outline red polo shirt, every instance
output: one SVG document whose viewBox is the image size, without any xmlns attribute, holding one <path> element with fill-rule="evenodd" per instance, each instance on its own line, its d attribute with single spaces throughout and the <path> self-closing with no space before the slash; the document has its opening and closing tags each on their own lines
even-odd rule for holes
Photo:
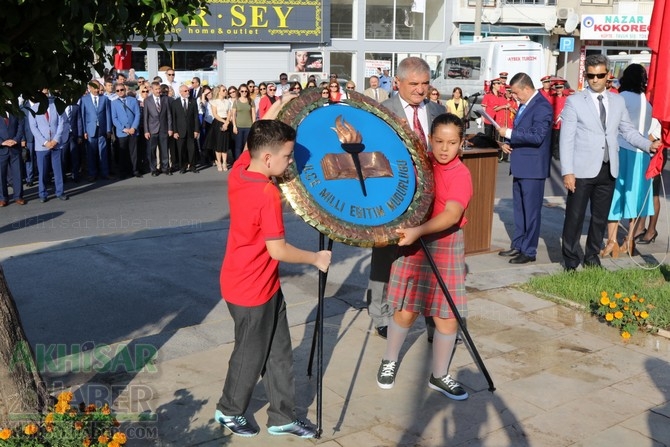
<svg viewBox="0 0 670 447">
<path fill-rule="evenodd" d="M 266 247 L 266 240 L 284 239 L 284 230 L 280 192 L 276 186 L 263 174 L 248 171 L 250 160 L 249 152 L 245 151 L 233 166 L 228 179 L 228 195 L 230 211 L 230 226 L 225 254 L 220 275 L 220 286 L 223 299 L 232 304 L 251 307 L 265 304 L 280 288 L 278 269 L 279 262 L 271 258 Z"/>
</svg>

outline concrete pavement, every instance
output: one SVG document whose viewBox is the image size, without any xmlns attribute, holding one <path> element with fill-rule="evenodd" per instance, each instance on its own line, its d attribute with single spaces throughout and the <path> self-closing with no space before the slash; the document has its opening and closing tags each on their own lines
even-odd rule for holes
<svg viewBox="0 0 670 447">
<path fill-rule="evenodd" d="M 427 388 L 431 350 L 420 323 L 409 332 L 395 387 L 386 391 L 376 387 L 375 376 L 386 343 L 374 335 L 362 299 L 367 280 L 369 251 L 336 243 L 326 291 L 324 351 L 323 437 L 317 441 L 272 437 L 264 431 L 267 405 L 262 386 L 258 386 L 247 416 L 262 428 L 260 436 L 246 440 L 222 431 L 212 419 L 232 347 L 232 322 L 218 292 L 218 274 L 226 236 L 225 177 L 210 168 L 199 175 L 132 179 L 89 189 L 67 202 L 32 203 L 22 208 L 12 205 L 0 213 L 2 235 L 0 259 L 30 342 L 44 366 L 43 376 L 54 389 L 74 387 L 87 402 L 111 400 L 120 416 L 130 421 L 124 427 L 132 446 L 306 445 L 343 446 L 670 446 L 670 344 L 666 338 L 638 334 L 624 344 L 617 333 L 579 309 L 528 295 L 514 286 L 533 276 L 561 271 L 559 242 L 564 206 L 562 196 L 547 197 L 537 262 L 513 267 L 495 253 L 468 256 L 469 329 L 497 388 L 492 394 L 465 347 L 458 349 L 451 372 L 472 395 L 466 402 L 454 402 Z M 282 265 L 282 278 L 293 339 L 299 416 L 316 423 L 315 378 L 305 377 L 315 317 L 317 272 L 305 266 Z M 501 190 L 495 204 L 492 249 L 508 248 L 512 223 L 511 198 Z M 288 211 L 285 215 L 290 242 L 308 249 L 316 247 L 317 233 Z M 655 244 L 640 248 L 647 260 L 664 258 L 668 234 L 663 227 Z M 608 269 L 633 265 L 632 259 L 605 260 Z M 97 216 L 101 224 L 82 225 Z"/>
</svg>

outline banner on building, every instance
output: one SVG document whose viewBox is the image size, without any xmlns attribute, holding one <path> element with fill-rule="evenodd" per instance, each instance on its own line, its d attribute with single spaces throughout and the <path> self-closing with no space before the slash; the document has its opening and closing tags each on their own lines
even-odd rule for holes
<svg viewBox="0 0 670 447">
<path fill-rule="evenodd" d="M 175 31 L 183 41 L 251 42 L 278 43 L 328 43 L 330 34 L 330 9 L 328 0 L 302 0 L 298 2 L 293 0 L 208 0 L 210 15 L 201 14 L 202 24 L 193 22 L 188 26 L 178 23 Z"/>
<path fill-rule="evenodd" d="M 584 15 L 581 20 L 580 37 L 583 40 L 589 39 L 596 40 L 640 40 L 647 41 L 649 34 L 649 27 L 651 16 L 647 15 Z"/>
</svg>

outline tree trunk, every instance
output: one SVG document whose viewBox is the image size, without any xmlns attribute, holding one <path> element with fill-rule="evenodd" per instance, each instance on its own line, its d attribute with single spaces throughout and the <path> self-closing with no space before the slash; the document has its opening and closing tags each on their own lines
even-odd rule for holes
<svg viewBox="0 0 670 447">
<path fill-rule="evenodd" d="M 14 425 L 19 421 L 26 421 L 28 416 L 42 411 L 48 400 L 48 393 L 36 365 L 32 349 L 27 341 L 16 306 L 4 276 L 4 272 L 0 266 L 0 428 Z"/>
</svg>

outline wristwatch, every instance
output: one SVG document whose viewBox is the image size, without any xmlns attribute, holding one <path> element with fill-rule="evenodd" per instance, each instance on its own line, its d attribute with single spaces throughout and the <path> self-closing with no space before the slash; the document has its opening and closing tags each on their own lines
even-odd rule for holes
<svg viewBox="0 0 670 447">
<path fill-rule="evenodd" d="M 348 91 L 348 98 L 336 103 L 321 98 L 321 89 L 311 88 L 304 91 L 282 109 L 277 118 L 297 129 L 297 136 L 294 148 L 294 160 L 280 180 L 280 187 L 291 206 L 306 222 L 333 240 L 361 247 L 379 247 L 399 242 L 396 229 L 417 226 L 425 221 L 433 201 L 434 188 L 431 164 L 427 156 L 425 144 L 417 137 L 404 120 L 398 119 L 391 111 L 364 95 Z"/>
</svg>

